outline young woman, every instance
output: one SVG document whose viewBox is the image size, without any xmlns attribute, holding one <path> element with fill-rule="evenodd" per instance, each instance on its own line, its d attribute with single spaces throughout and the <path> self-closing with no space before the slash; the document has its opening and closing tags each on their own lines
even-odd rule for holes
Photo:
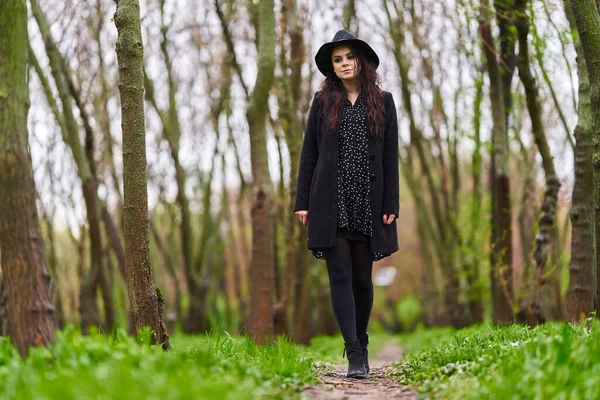
<svg viewBox="0 0 600 400">
<path fill-rule="evenodd" d="M 298 177 L 295 212 L 302 224 L 308 227 L 308 247 L 317 258 L 325 259 L 328 271 L 333 311 L 344 339 L 348 362 L 348 377 L 364 378 L 369 371 L 367 344 L 368 340 L 367 329 L 373 302 L 372 266 L 374 262 L 398 250 L 396 223 L 399 209 L 398 146 L 398 131 L 395 105 L 391 94 L 380 89 L 377 71 L 379 57 L 368 44 L 345 30 L 336 33 L 332 41 L 321 46 L 315 57 L 317 67 L 326 77 L 312 103 L 305 132 Z"/>
</svg>

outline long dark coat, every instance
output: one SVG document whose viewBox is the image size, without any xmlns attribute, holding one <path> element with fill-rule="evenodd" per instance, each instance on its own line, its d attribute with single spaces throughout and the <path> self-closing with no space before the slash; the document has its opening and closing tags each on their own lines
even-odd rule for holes
<svg viewBox="0 0 600 400">
<path fill-rule="evenodd" d="M 308 210 L 308 249 L 319 249 L 333 247 L 337 231 L 337 185 L 338 135 L 326 131 L 325 122 L 316 93 L 308 117 L 300 161 L 294 210 Z M 386 115 L 384 135 L 374 135 L 370 127 L 367 128 L 369 137 L 368 144 L 372 222 L 371 253 L 392 253 L 398 250 L 396 219 L 389 225 L 382 224 L 383 214 L 395 214 L 398 218 L 399 208 L 398 143 L 398 128 L 395 104 L 391 93 L 384 92 Z"/>
</svg>

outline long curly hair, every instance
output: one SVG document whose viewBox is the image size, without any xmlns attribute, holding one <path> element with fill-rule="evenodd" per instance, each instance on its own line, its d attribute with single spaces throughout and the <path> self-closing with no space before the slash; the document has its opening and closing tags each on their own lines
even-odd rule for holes
<svg viewBox="0 0 600 400">
<path fill-rule="evenodd" d="M 381 81 L 375 67 L 370 61 L 366 60 L 363 56 L 357 49 L 351 48 L 356 58 L 358 71 L 357 80 L 359 93 L 361 94 L 363 103 L 365 106 L 367 117 L 371 131 L 377 135 L 383 135 L 385 120 L 385 110 L 383 92 L 380 87 Z M 337 132 L 338 126 L 337 125 L 342 104 L 347 97 L 347 92 L 341 79 L 339 79 L 333 70 L 326 77 L 320 86 L 320 90 L 317 94 L 317 98 L 321 104 L 321 112 L 323 117 L 326 122 L 326 128 L 332 134 Z"/>
</svg>

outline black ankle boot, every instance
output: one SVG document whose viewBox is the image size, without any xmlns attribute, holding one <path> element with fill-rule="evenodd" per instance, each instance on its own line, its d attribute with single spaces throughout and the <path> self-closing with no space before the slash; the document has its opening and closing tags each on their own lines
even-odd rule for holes
<svg viewBox="0 0 600 400">
<path fill-rule="evenodd" d="M 357 339 L 356 341 L 345 343 L 345 352 L 349 363 L 347 377 L 350 378 L 356 378 L 361 379 L 366 377 L 366 372 L 360 343 Z"/>
<path fill-rule="evenodd" d="M 368 334 L 363 335 L 365 336 L 359 336 L 358 339 L 361 346 L 363 357 L 365 368 L 367 375 L 370 371 L 370 369 L 368 359 L 368 351 L 367 347 L 369 342 L 368 339 Z"/>
</svg>

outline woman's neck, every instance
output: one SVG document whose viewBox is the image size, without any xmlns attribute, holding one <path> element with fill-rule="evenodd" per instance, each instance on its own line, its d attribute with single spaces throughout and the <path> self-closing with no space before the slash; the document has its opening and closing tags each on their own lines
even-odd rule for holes
<svg viewBox="0 0 600 400">
<path fill-rule="evenodd" d="M 344 80 L 342 82 L 348 94 L 348 95 L 352 96 L 353 95 L 358 94 L 358 87 L 355 80 L 350 81 Z"/>
</svg>

